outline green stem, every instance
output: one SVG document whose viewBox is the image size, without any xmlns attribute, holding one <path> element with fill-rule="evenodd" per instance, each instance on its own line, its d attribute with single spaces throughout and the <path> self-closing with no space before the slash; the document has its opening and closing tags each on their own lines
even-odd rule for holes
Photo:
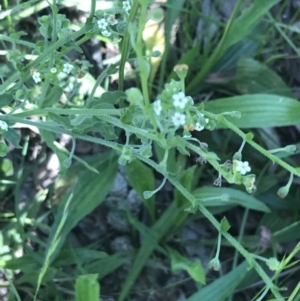
<svg viewBox="0 0 300 301">
<path fill-rule="evenodd" d="M 217 249 L 215 258 L 219 259 L 220 252 L 221 246 L 221 242 L 222 236 L 221 231 L 218 231 L 218 236 Z"/>
<path fill-rule="evenodd" d="M 104 80 L 107 75 L 107 71 L 109 67 L 109 65 L 99 76 L 96 81 L 96 83 L 95 83 L 91 92 L 86 101 L 86 107 L 89 107 L 90 104 L 97 89 L 101 84 L 103 80 Z"/>
<path fill-rule="evenodd" d="M 274 163 L 276 163 L 293 174 L 300 177 L 300 172 L 290 165 L 276 156 L 272 154 L 256 143 L 252 140 L 247 140 L 247 135 L 236 126 L 227 120 L 224 116 L 212 114 L 212 113 L 205 111 L 204 112 L 205 116 L 209 118 L 213 119 L 224 124 L 225 125 L 238 135 L 255 149 L 266 157 L 271 161 Z"/>
<path fill-rule="evenodd" d="M 260 265 L 254 260 L 252 255 L 233 237 L 227 232 L 222 232 L 222 234 L 232 245 L 236 249 L 240 252 L 249 263 L 251 267 L 253 267 L 271 290 L 274 295 L 277 299 L 277 301 L 284 301 L 284 300 L 271 280 Z M 172 177 L 165 172 L 163 175 L 166 176 L 170 183 L 172 183 L 175 188 L 185 197 L 193 204 L 197 204 L 198 207 L 202 214 L 213 224 L 215 228 L 219 230 L 221 226 L 219 222 L 215 218 L 206 208 L 202 203 L 197 201 L 193 195 L 183 187 L 177 179 Z M 161 172 L 160 166 L 156 163 L 149 159 L 144 157 L 141 155 L 136 153 L 135 156 L 142 161 L 143 161 L 157 171 Z"/>
<path fill-rule="evenodd" d="M 129 46 L 130 38 L 130 33 L 128 29 L 130 22 L 134 21 L 139 5 L 139 0 L 135 0 L 131 9 L 130 14 L 128 18 L 127 29 L 126 29 L 122 43 L 121 57 L 119 69 L 119 85 L 118 90 L 123 92 L 124 88 L 124 77 L 125 65 L 128 55 Z"/>
<path fill-rule="evenodd" d="M 30 48 L 34 48 L 37 46 L 33 43 L 32 43 L 22 40 L 18 39 L 14 39 L 10 37 L 0 34 L 0 40 L 6 41 L 11 43 L 13 44 L 17 44 L 26 46 Z"/>
<path fill-rule="evenodd" d="M 6 115 L 8 118 L 8 116 L 15 117 L 20 117 L 37 116 L 44 116 L 48 113 L 60 114 L 67 115 L 85 115 L 89 116 L 108 115 L 113 115 L 120 116 L 121 114 L 121 110 L 117 109 L 88 109 L 84 108 L 76 109 L 51 108 L 42 108 L 44 109 L 39 109 L 17 113 L 13 115 Z M 1 120 L 5 116 L 1 116 Z"/>
<path fill-rule="evenodd" d="M 91 0 L 91 5 L 89 17 L 87 19 L 87 23 L 92 24 L 92 20 L 93 20 L 96 8 L 96 0 Z"/>
</svg>

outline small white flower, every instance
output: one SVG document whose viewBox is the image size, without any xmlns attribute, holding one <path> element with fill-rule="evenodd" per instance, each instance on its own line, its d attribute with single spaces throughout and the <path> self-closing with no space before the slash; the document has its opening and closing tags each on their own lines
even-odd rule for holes
<svg viewBox="0 0 300 301">
<path fill-rule="evenodd" d="M 101 33 L 102 35 L 106 37 L 110 37 L 111 36 L 111 32 L 105 29 L 106 30 L 102 30 Z"/>
<path fill-rule="evenodd" d="M 68 63 L 65 63 L 63 66 L 63 72 L 67 73 L 68 74 L 71 72 L 74 67 L 72 67 L 74 66 Z"/>
<path fill-rule="evenodd" d="M 32 77 L 35 82 L 36 83 L 37 83 L 41 82 L 40 73 L 38 71 L 34 71 L 33 75 L 32 76 Z"/>
<path fill-rule="evenodd" d="M 122 2 L 123 8 L 128 14 L 131 9 L 131 6 L 129 1 L 124 1 Z"/>
<path fill-rule="evenodd" d="M 186 121 L 186 115 L 178 112 L 174 112 L 176 113 L 171 117 L 172 121 L 175 126 L 185 125 Z"/>
<path fill-rule="evenodd" d="M 157 99 L 159 100 L 157 100 L 154 102 L 153 103 L 153 109 L 156 115 L 159 116 L 161 113 L 162 109 L 161 100 Z"/>
<path fill-rule="evenodd" d="M 189 100 L 188 97 L 187 98 L 183 92 L 179 92 L 179 93 L 173 95 L 172 97 L 173 101 L 173 105 L 176 107 L 181 108 L 179 109 L 184 109 Z"/>
<path fill-rule="evenodd" d="M 107 20 L 108 23 L 113 26 L 118 24 L 118 21 L 115 17 L 115 15 L 109 15 L 108 19 Z"/>
<path fill-rule="evenodd" d="M 108 22 L 104 19 L 106 18 L 103 18 L 97 21 L 99 29 L 104 30 L 107 28 L 108 24 Z"/>
<path fill-rule="evenodd" d="M 195 130 L 198 131 L 202 131 L 204 129 L 204 125 L 203 127 L 199 122 L 196 122 L 195 126 Z"/>
<path fill-rule="evenodd" d="M 241 162 L 243 161 L 237 161 L 236 170 L 236 171 L 242 173 L 240 174 L 245 175 L 246 173 L 251 171 L 251 169 L 249 165 L 249 162 L 247 161 Z"/>
<path fill-rule="evenodd" d="M 7 123 L 1 120 L 0 121 L 0 127 L 3 131 L 7 131 L 8 130 L 8 126 Z"/>
<path fill-rule="evenodd" d="M 57 71 L 57 69 L 55 68 L 51 68 L 50 71 L 51 73 L 55 74 Z"/>
</svg>

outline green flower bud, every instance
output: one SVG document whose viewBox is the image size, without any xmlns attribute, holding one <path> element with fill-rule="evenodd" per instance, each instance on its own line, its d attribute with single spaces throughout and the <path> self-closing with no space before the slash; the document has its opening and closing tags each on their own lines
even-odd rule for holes
<svg viewBox="0 0 300 301">
<path fill-rule="evenodd" d="M 208 268 L 215 271 L 219 271 L 221 268 L 221 264 L 218 258 L 213 258 L 208 264 Z"/>
<path fill-rule="evenodd" d="M 266 263 L 268 266 L 270 270 L 275 271 L 279 270 L 281 266 L 281 264 L 275 257 L 271 257 L 271 259 L 270 257 Z"/>
<path fill-rule="evenodd" d="M 181 65 L 176 65 L 173 70 L 175 71 L 179 78 L 183 80 L 187 76 L 188 68 L 189 68 L 188 65 L 184 64 L 179 64 Z"/>
</svg>

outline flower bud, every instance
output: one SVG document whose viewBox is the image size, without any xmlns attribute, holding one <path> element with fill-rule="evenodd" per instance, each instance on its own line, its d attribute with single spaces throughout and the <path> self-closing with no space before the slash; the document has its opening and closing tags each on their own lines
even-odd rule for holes
<svg viewBox="0 0 300 301">
<path fill-rule="evenodd" d="M 173 70 L 175 71 L 178 76 L 181 80 L 185 79 L 186 75 L 187 77 L 188 67 L 189 69 L 188 65 L 184 64 L 178 64 L 180 65 L 176 65 Z"/>
<path fill-rule="evenodd" d="M 276 271 L 280 269 L 281 265 L 281 264 L 275 257 L 271 257 L 271 259 L 270 257 L 266 263 L 271 271 Z"/>
<path fill-rule="evenodd" d="M 221 268 L 221 264 L 218 258 L 213 258 L 208 264 L 208 268 L 215 271 L 219 271 Z"/>
</svg>

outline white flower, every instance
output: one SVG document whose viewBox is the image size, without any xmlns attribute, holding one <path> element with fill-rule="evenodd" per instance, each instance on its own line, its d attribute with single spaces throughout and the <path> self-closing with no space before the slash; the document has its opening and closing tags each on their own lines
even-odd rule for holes
<svg viewBox="0 0 300 301">
<path fill-rule="evenodd" d="M 202 131 L 204 129 L 204 125 L 203 127 L 199 122 L 196 122 L 195 126 L 195 130 L 198 131 Z"/>
<path fill-rule="evenodd" d="M 243 161 L 237 161 L 236 170 L 236 171 L 242 173 L 240 174 L 245 175 L 246 173 L 251 171 L 251 169 L 249 165 L 249 162 L 247 161 L 241 162 Z"/>
<path fill-rule="evenodd" d="M 68 74 L 71 72 L 74 67 L 72 67 L 74 66 L 68 63 L 65 63 L 63 66 L 63 72 L 67 73 Z"/>
<path fill-rule="evenodd" d="M 161 104 L 161 100 L 157 99 L 159 100 L 157 100 L 154 102 L 153 103 L 153 109 L 156 115 L 159 116 L 161 114 L 162 108 Z"/>
<path fill-rule="evenodd" d="M 108 23 L 113 26 L 117 24 L 118 24 L 118 20 L 114 17 L 116 16 L 112 14 L 112 15 L 109 16 L 107 20 Z"/>
<path fill-rule="evenodd" d="M 188 97 L 187 98 L 183 92 L 179 92 L 179 93 L 173 95 L 172 97 L 173 101 L 173 105 L 176 107 L 181 108 L 179 109 L 184 109 L 189 100 Z"/>
<path fill-rule="evenodd" d="M 128 14 L 131 9 L 131 6 L 129 1 L 124 1 L 122 2 L 123 8 Z"/>
<path fill-rule="evenodd" d="M 40 73 L 38 71 L 34 71 L 33 76 L 32 74 L 33 80 L 36 82 L 34 83 L 38 83 L 41 82 Z"/>
<path fill-rule="evenodd" d="M 107 28 L 108 24 L 108 22 L 104 19 L 106 18 L 103 18 L 97 21 L 99 29 L 104 30 Z"/>
<path fill-rule="evenodd" d="M 110 37 L 111 36 L 111 32 L 105 29 L 106 30 L 102 30 L 101 33 L 102 35 L 106 37 Z"/>
<path fill-rule="evenodd" d="M 171 117 L 172 121 L 175 126 L 185 125 L 186 121 L 186 115 L 178 112 L 174 112 L 176 113 Z"/>
<path fill-rule="evenodd" d="M 57 71 L 57 69 L 55 68 L 51 68 L 50 71 L 51 73 L 55 74 Z"/>
<path fill-rule="evenodd" d="M 0 129 L 4 130 L 2 131 L 7 131 L 8 130 L 8 126 L 7 123 L 1 120 L 0 121 Z"/>
</svg>

